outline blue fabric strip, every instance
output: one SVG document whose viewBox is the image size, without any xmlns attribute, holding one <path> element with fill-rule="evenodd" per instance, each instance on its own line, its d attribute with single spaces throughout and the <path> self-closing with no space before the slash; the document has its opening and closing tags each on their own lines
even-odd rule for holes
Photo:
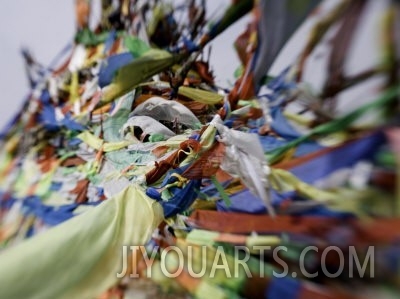
<svg viewBox="0 0 400 299">
<path fill-rule="evenodd" d="M 24 199 L 23 206 L 24 214 L 28 215 L 33 214 L 37 217 L 41 219 L 44 223 L 48 225 L 53 226 L 57 225 L 75 216 L 74 211 L 78 206 L 82 205 L 74 203 L 72 204 L 56 207 L 44 205 L 39 197 L 29 197 Z M 96 202 L 84 203 L 83 205 L 96 206 L 103 202 L 101 201 Z"/>
<path fill-rule="evenodd" d="M 188 209 L 192 204 L 197 197 L 197 193 L 194 191 L 199 189 L 201 185 L 201 180 L 191 180 L 183 189 L 179 188 L 170 188 L 169 190 L 176 194 L 172 198 L 167 201 L 160 202 L 163 208 L 164 212 L 165 218 L 171 217 Z"/>
<path fill-rule="evenodd" d="M 104 45 L 104 49 L 103 53 L 106 54 L 109 52 L 113 45 L 116 39 L 117 35 L 116 31 L 115 30 L 111 30 L 109 33 L 109 35 Z"/>
<path fill-rule="evenodd" d="M 263 214 L 267 212 L 267 210 L 264 204 L 261 199 L 252 194 L 248 189 L 244 190 L 231 196 L 230 195 L 231 203 L 229 208 L 223 200 L 217 201 L 217 210 L 225 212 L 238 212 L 254 214 Z"/>
<path fill-rule="evenodd" d="M 100 70 L 99 77 L 99 86 L 103 88 L 111 83 L 114 77 L 117 70 L 128 64 L 134 60 L 134 58 L 131 53 L 127 52 L 128 53 L 125 53 L 114 55 L 106 59 L 103 63 Z"/>
<path fill-rule="evenodd" d="M 163 208 L 165 218 L 167 218 L 183 212 L 189 208 L 198 196 L 196 190 L 199 190 L 201 185 L 201 180 L 190 180 L 183 189 L 176 187 L 172 187 L 168 189 L 173 195 L 168 201 L 162 201 L 161 195 L 157 189 L 150 187 L 146 189 L 146 195 L 155 200 L 160 202 Z M 181 174 L 190 166 L 188 165 L 186 166 L 169 171 L 165 177 L 161 186 L 164 187 L 177 181 L 177 177 L 171 176 L 174 173 Z"/>
<path fill-rule="evenodd" d="M 301 281 L 290 278 L 273 278 L 270 282 L 268 287 L 265 291 L 265 299 L 296 299 L 300 298 L 301 286 Z"/>
<path fill-rule="evenodd" d="M 86 128 L 72 119 L 70 114 L 68 113 L 65 115 L 61 122 L 58 122 L 56 119 L 55 111 L 54 107 L 50 104 L 46 104 L 48 105 L 44 105 L 41 112 L 38 116 L 38 122 L 43 124 L 45 128 L 49 131 L 56 131 L 58 130 L 63 126 L 69 129 L 69 130 L 78 131 L 84 131 L 85 129 Z"/>
<path fill-rule="evenodd" d="M 290 171 L 301 180 L 307 183 L 311 184 L 319 179 L 323 178 L 341 168 L 351 167 L 361 160 L 371 160 L 379 147 L 386 141 L 383 133 L 375 133 L 354 142 L 352 142 L 329 153 L 316 158 L 301 165 L 293 168 Z"/>
<path fill-rule="evenodd" d="M 271 110 L 271 115 L 273 119 L 273 121 L 271 125 L 272 129 L 280 136 L 286 139 L 293 140 L 291 139 L 296 139 L 302 136 L 299 132 L 296 131 L 284 116 L 280 107 L 276 107 Z"/>
</svg>

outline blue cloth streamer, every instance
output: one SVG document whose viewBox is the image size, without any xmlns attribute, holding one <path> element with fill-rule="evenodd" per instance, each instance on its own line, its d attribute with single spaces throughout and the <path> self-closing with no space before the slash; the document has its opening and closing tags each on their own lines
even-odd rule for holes
<svg viewBox="0 0 400 299">
<path fill-rule="evenodd" d="M 301 286 L 301 281 L 290 278 L 274 278 L 270 282 L 268 287 L 265 291 L 265 299 L 296 299 L 300 298 Z"/>
<path fill-rule="evenodd" d="M 127 52 L 128 53 L 123 53 L 115 55 L 112 56 L 106 59 L 106 61 L 102 64 L 99 75 L 99 86 L 103 88 L 111 83 L 115 75 L 115 74 L 119 69 L 133 61 L 134 59 L 133 55 L 131 53 Z"/>
<path fill-rule="evenodd" d="M 376 133 L 350 143 L 342 147 L 336 149 L 330 152 L 291 169 L 291 173 L 306 183 L 312 184 L 319 179 L 323 178 L 341 168 L 351 167 L 361 160 L 372 160 L 379 147 L 384 143 L 385 139 L 383 133 Z"/>
</svg>

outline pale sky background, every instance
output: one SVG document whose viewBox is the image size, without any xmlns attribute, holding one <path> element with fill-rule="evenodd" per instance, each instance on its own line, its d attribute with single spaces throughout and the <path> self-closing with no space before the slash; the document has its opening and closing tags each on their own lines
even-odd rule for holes
<svg viewBox="0 0 400 299">
<path fill-rule="evenodd" d="M 19 110 L 23 99 L 28 91 L 28 82 L 24 70 L 24 65 L 20 51 L 21 47 L 28 47 L 38 61 L 47 66 L 50 62 L 73 37 L 75 29 L 74 0 L 10 0 L 2 2 L 2 7 L 0 11 L 0 97 L 0 128 L 4 127 L 5 123 Z M 238 67 L 239 62 L 233 49 L 233 41 L 244 29 L 248 18 L 239 22 L 222 35 L 214 42 L 212 59 L 211 63 L 217 76 L 217 83 L 226 86 L 228 80 L 232 81 L 234 70 Z M 222 13 L 224 6 L 231 0 L 208 0 L 209 9 L 208 13 Z"/>
</svg>

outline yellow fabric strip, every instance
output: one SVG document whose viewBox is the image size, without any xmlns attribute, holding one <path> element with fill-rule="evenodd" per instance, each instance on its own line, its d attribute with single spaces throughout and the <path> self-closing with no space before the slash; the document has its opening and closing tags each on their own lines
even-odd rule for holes
<svg viewBox="0 0 400 299">
<path fill-rule="evenodd" d="M 125 141 L 109 143 L 104 143 L 104 141 L 100 138 L 94 135 L 87 131 L 85 131 L 78 135 L 77 138 L 81 140 L 91 147 L 97 150 L 100 150 L 103 146 L 103 151 L 106 152 L 110 152 L 119 150 L 124 148 L 136 142 L 132 141 Z"/>
<path fill-rule="evenodd" d="M 282 169 L 272 169 L 270 177 L 270 181 L 272 188 L 280 192 L 285 192 L 296 191 L 300 194 L 305 196 L 308 198 L 324 202 L 331 200 L 334 200 L 337 196 L 335 193 L 322 190 L 316 188 L 299 180 L 298 178 L 289 172 Z"/>
<path fill-rule="evenodd" d="M 178 94 L 189 98 L 200 103 L 209 105 L 213 105 L 219 103 L 224 100 L 223 99 L 224 97 L 216 92 L 212 92 L 196 88 L 194 88 L 186 86 L 180 86 L 178 92 Z M 137 86 L 143 86 L 156 85 L 154 86 L 169 88 L 170 84 L 167 82 L 162 81 L 158 82 L 151 81 L 151 82 L 142 83 Z"/>
<path fill-rule="evenodd" d="M 160 205 L 146 196 L 143 190 L 135 186 L 130 186 L 113 198 L 108 200 L 91 210 L 28 240 L 12 248 L 8 249 L 0 254 L 0 298 L 62 299 L 79 298 L 95 298 L 118 282 L 117 274 L 122 271 L 123 245 L 143 245 L 149 240 L 153 231 L 163 219 L 163 211 Z"/>
<path fill-rule="evenodd" d="M 195 292 L 194 296 L 198 299 L 207 299 L 211 298 L 216 299 L 228 299 L 230 298 L 229 294 L 225 293 L 223 289 L 219 288 L 216 286 L 209 283 L 208 281 L 202 280 Z"/>
<path fill-rule="evenodd" d="M 93 148 L 97 150 L 101 150 L 100 149 L 103 145 L 104 141 L 101 139 L 95 136 L 89 132 L 87 131 L 85 131 L 83 132 L 76 137 L 81 140 L 88 145 Z"/>
<path fill-rule="evenodd" d="M 370 215 L 378 215 L 381 217 L 394 217 L 391 203 L 395 202 L 393 196 L 378 189 L 370 188 L 360 190 L 342 187 L 329 190 L 322 190 L 303 182 L 289 172 L 281 169 L 272 169 L 270 179 L 271 187 L 280 192 L 286 192 L 295 191 L 300 195 L 320 203 L 328 205 L 331 210 L 351 212 L 361 219 L 365 220 L 370 218 Z"/>
<path fill-rule="evenodd" d="M 100 103 L 98 104 L 101 106 L 114 100 L 130 91 L 146 80 L 153 76 L 170 67 L 177 62 L 178 62 L 185 56 L 179 55 L 171 55 L 169 52 L 161 50 L 151 49 L 142 56 L 129 64 L 119 69 L 111 84 L 103 88 L 103 95 Z"/>
<path fill-rule="evenodd" d="M 70 89 L 70 102 L 72 103 L 76 103 L 74 102 L 79 101 L 79 81 L 78 74 L 77 72 L 73 72 L 72 75 Z"/>
<path fill-rule="evenodd" d="M 178 94 L 182 95 L 200 103 L 211 105 L 219 103 L 223 100 L 223 96 L 216 93 L 184 86 L 181 86 L 179 89 Z"/>
</svg>

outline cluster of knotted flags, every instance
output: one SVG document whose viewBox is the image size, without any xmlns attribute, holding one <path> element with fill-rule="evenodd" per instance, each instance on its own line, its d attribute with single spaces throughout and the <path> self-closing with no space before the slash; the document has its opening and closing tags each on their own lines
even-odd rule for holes
<svg viewBox="0 0 400 299">
<path fill-rule="evenodd" d="M 252 275 L 241 272 L 233 277 L 208 275 L 214 259 L 195 252 L 194 260 L 201 264 L 206 258 L 207 270 L 203 277 L 191 277 L 185 264 L 176 278 L 155 275 L 138 279 L 152 280 L 153 296 L 190 296 L 197 298 L 397 298 L 399 293 L 400 184 L 399 180 L 400 146 L 399 111 L 400 5 L 398 1 L 348 0 L 234 0 L 226 10 L 208 16 L 204 1 L 183 1 L 176 6 L 165 1 L 102 0 L 100 24 L 92 30 L 89 26 L 91 0 L 76 0 L 77 31 L 74 42 L 67 46 L 49 67 L 42 67 L 28 52 L 24 52 L 31 89 L 20 111 L 0 135 L 0 298 L 138 298 L 138 280 L 130 278 L 130 273 L 143 274 L 148 270 L 140 259 L 131 265 L 125 277 L 120 277 L 124 246 L 139 245 L 149 251 L 157 249 L 157 259 L 151 266 L 155 274 L 162 251 L 174 245 L 186 254 L 189 247 L 207 248 L 210 253 L 225 248 L 227 267 L 233 268 L 237 257 L 232 250 L 238 245 L 284 246 L 289 250 L 279 258 L 294 272 L 302 250 L 310 245 L 323 250 L 333 245 L 347 253 L 351 245 L 364 258 L 368 248 L 374 247 L 373 275 L 350 277 L 345 270 L 334 279 L 322 275 L 310 278 L 298 271 L 297 277 L 276 278 L 273 271 L 282 272 L 281 265 L 267 253 L 253 252 L 246 262 Z M 233 43 L 241 62 L 233 86 L 225 89 L 217 85 L 207 55 L 208 45 L 237 20 L 249 13 L 252 20 Z M 337 258 L 324 259 L 332 274 L 342 266 Z M 306 264 L 309 274 L 322 266 L 312 258 Z M 289 53 L 283 47 L 293 34 L 296 40 Z M 278 73 L 269 71 L 279 56 Z M 171 261 L 171 268 L 180 266 Z"/>
</svg>

